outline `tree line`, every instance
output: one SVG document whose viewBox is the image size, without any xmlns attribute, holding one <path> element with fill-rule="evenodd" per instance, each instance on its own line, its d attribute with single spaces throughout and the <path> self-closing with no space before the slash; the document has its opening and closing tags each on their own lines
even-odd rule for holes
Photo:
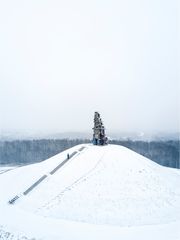
<svg viewBox="0 0 180 240">
<path fill-rule="evenodd" d="M 26 164 L 38 162 L 42 161 L 49 158 L 54 155 L 74 146 L 83 143 L 90 143 L 90 139 L 43 139 L 39 140 L 26 140 L 4 141 L 0 141 L 0 164 Z M 111 140 L 110 143 L 124 146 L 160 164 L 164 166 L 176 168 L 180 168 L 179 151 L 179 141 L 149 141 L 151 142 L 143 141 L 136 141 L 128 140 L 124 141 L 118 140 Z"/>
</svg>

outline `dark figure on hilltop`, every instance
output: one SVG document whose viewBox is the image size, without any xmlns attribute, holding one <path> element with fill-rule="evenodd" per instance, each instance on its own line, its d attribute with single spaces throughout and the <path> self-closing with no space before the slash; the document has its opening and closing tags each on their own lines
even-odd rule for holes
<svg viewBox="0 0 180 240">
<path fill-rule="evenodd" d="M 108 141 L 108 140 L 105 134 L 105 129 L 102 121 L 100 117 L 100 114 L 97 112 L 95 112 L 94 117 L 94 121 L 93 136 L 93 144 L 96 145 L 106 145 Z"/>
</svg>

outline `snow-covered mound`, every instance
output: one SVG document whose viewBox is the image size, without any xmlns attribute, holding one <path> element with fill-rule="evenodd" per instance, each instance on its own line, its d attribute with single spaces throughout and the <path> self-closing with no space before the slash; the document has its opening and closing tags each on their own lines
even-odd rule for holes
<svg viewBox="0 0 180 240">
<path fill-rule="evenodd" d="M 0 212 L 1 209 L 12 216 L 30 216 L 31 219 L 48 219 L 75 221 L 93 224 L 104 224 L 122 226 L 129 226 L 163 224 L 180 221 L 180 174 L 178 170 L 163 167 L 144 157 L 124 147 L 114 145 L 102 146 L 96 146 L 88 145 L 79 145 L 63 152 L 43 162 L 23 167 L 17 168 L 0 175 Z M 23 194 L 32 184 L 43 176 L 46 178 L 27 194 Z M 13 205 L 7 202 L 15 196 L 19 197 Z M 68 154 L 70 155 L 70 159 L 62 164 Z M 0 215 L 0 226 L 3 225 L 3 219 Z M 5 224 L 8 225 L 8 218 L 5 218 Z M 59 169 L 55 168 L 60 164 L 62 165 Z"/>
</svg>

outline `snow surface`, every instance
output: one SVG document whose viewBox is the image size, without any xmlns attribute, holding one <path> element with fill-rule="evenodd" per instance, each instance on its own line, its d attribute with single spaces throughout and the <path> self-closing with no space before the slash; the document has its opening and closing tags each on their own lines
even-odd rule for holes
<svg viewBox="0 0 180 240">
<path fill-rule="evenodd" d="M 15 166 L 3 166 L 1 167 L 0 168 L 0 174 L 4 174 L 5 172 L 13 170 L 13 169 L 17 167 Z"/>
<path fill-rule="evenodd" d="M 40 163 L 18 168 L 4 173 L 0 175 L 0 239 L 46 239 L 50 240 L 57 239 L 107 239 L 154 239 L 175 240 L 180 239 L 180 171 L 160 166 L 152 161 L 124 147 L 114 145 L 102 146 L 94 146 L 90 144 L 84 144 L 76 146 Z M 52 175 L 48 174 L 52 170 L 67 157 L 67 153 L 70 154 L 77 150 L 77 154 L 68 161 L 65 165 Z M 21 194 L 44 174 L 49 176 L 35 188 L 25 196 Z M 21 196 L 12 206 L 7 202 L 17 194 Z M 85 149 L 78 151 L 84 145 Z"/>
</svg>

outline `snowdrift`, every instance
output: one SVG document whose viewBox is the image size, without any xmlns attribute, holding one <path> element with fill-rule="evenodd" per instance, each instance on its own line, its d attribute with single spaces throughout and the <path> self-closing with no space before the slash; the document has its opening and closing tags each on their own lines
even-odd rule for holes
<svg viewBox="0 0 180 240">
<path fill-rule="evenodd" d="M 180 239 L 180 234 L 178 228 L 180 220 L 180 171 L 160 166 L 152 161 L 124 147 L 115 145 L 99 146 L 94 146 L 90 144 L 84 144 L 69 149 L 47 160 L 37 164 L 17 168 L 0 175 L 0 212 L 3 213 L 0 217 L 0 226 L 1 232 L 8 228 L 10 232 L 24 229 L 26 234 L 29 234 L 27 229 L 31 228 L 30 235 L 34 230 L 34 237 L 39 237 L 42 239 L 57 239 L 64 234 L 62 239 L 66 239 L 66 231 L 62 229 L 62 225 L 65 230 L 68 222 L 73 230 L 76 225 L 78 230 L 84 223 L 83 227 L 92 226 L 100 228 L 104 227 L 106 233 L 104 237 L 108 238 L 107 228 L 110 228 L 111 234 L 115 234 L 114 239 L 118 239 L 121 235 L 122 229 L 131 227 L 131 229 L 137 226 L 160 225 L 164 224 L 166 231 L 165 237 L 169 237 L 167 233 L 167 226 L 173 226 L 173 237 L 171 234 L 171 239 Z M 41 182 L 26 194 L 23 193 L 41 178 L 45 176 Z M 7 203 L 16 195 L 19 198 L 12 204 Z M 52 225 L 53 230 L 45 228 Z M 26 219 L 31 222 L 27 227 Z M 82 239 L 79 235 L 77 239 Z M 67 239 L 71 239 L 70 235 Z"/>
</svg>

